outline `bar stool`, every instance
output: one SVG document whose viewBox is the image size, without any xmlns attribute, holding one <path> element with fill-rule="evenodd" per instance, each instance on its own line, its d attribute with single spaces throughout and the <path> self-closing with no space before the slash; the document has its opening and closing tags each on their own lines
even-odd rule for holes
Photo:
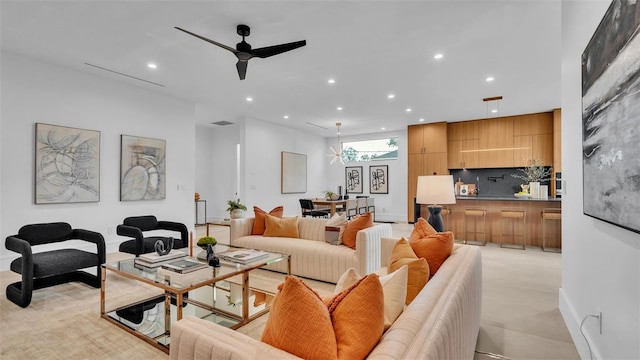
<svg viewBox="0 0 640 360">
<path fill-rule="evenodd" d="M 562 213 L 560 208 L 544 208 L 541 213 L 542 219 L 542 234 L 543 232 L 542 241 L 542 250 L 549 252 L 561 252 L 562 236 L 561 231 L 559 240 L 560 246 L 557 248 L 547 247 L 546 244 L 547 231 L 546 227 L 547 221 L 561 221 L 562 217 Z"/>
<path fill-rule="evenodd" d="M 356 198 L 357 206 L 357 213 L 359 214 L 363 214 L 367 212 L 367 198 L 363 197 L 358 197 Z"/>
<path fill-rule="evenodd" d="M 473 245 L 486 246 L 486 216 L 487 212 L 485 209 L 477 208 L 469 208 L 464 210 L 464 237 L 463 244 L 467 244 L 469 239 L 468 233 L 475 234 L 473 242 L 468 244 Z M 478 230 L 478 222 L 481 217 L 482 219 L 483 226 L 481 231 Z M 469 226 L 471 221 L 473 221 L 473 225 L 474 231 L 469 231 Z M 482 241 L 478 240 L 479 234 L 482 234 L 483 239 Z"/>
<path fill-rule="evenodd" d="M 511 248 L 525 250 L 526 238 L 526 214 L 524 209 L 502 209 L 500 212 L 500 225 L 501 229 L 500 242 L 501 247 Z M 520 235 L 515 233 L 515 227 L 518 222 L 521 222 L 522 231 Z M 504 244 L 504 236 L 511 236 L 513 240 L 513 244 Z M 511 225 L 511 233 L 505 233 L 505 225 Z M 522 240 L 521 245 L 516 244 L 516 238 L 521 236 Z"/>
<path fill-rule="evenodd" d="M 452 231 L 451 229 L 451 225 L 449 222 L 449 218 L 451 213 L 451 209 L 446 207 L 443 207 L 441 211 L 441 215 L 443 218 L 445 226 L 445 230 L 443 231 Z"/>
</svg>

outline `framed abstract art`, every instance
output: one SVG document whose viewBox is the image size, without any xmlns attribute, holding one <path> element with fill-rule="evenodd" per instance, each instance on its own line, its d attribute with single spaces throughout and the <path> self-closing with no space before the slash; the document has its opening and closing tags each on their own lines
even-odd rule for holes
<svg viewBox="0 0 640 360">
<path fill-rule="evenodd" d="M 133 136 L 125 135 L 121 135 L 121 142 L 120 196 L 120 201 L 153 200 L 166 199 L 166 141 L 164 140 Z"/>
<path fill-rule="evenodd" d="M 35 204 L 98 202 L 100 198 L 100 132 L 96 131 L 48 124 L 36 123 L 35 130 Z"/>
<path fill-rule="evenodd" d="M 640 157 L 640 87 L 640 2 L 613 0 L 582 55 L 582 87 L 583 181 L 583 208 L 584 214 L 636 232 L 640 232 L 640 170 L 639 161 Z"/>
</svg>

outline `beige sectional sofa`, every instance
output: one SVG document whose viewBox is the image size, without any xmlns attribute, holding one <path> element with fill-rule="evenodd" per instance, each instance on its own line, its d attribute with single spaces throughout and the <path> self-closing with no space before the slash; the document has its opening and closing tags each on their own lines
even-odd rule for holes
<svg viewBox="0 0 640 360">
<path fill-rule="evenodd" d="M 367 358 L 374 359 L 473 359 L 479 329 L 481 305 L 482 279 L 482 262 L 479 248 L 466 245 L 456 245 L 451 256 L 446 260 L 434 276 L 385 333 Z M 170 356 L 171 360 L 186 359 L 299 359 L 298 357 L 234 331 L 194 317 L 188 317 L 172 325 Z M 397 239 L 383 238 L 381 250 L 382 262 L 386 264 L 392 249 Z"/>
<path fill-rule="evenodd" d="M 355 268 L 361 275 L 373 272 L 380 268 L 381 237 L 390 237 L 392 230 L 390 224 L 376 224 L 372 227 L 361 230 L 357 233 L 355 250 L 343 245 L 333 245 L 325 241 L 325 226 L 327 219 L 304 217 L 299 217 L 298 222 L 299 239 L 282 237 L 265 237 L 261 235 L 251 235 L 254 218 L 233 219 L 231 223 L 231 229 L 230 244 L 237 246 L 287 254 L 291 254 L 291 273 L 298 276 L 327 282 L 336 283 L 342 274 L 351 267 Z M 268 266 L 267 269 L 286 273 L 287 267 L 286 261 Z"/>
</svg>

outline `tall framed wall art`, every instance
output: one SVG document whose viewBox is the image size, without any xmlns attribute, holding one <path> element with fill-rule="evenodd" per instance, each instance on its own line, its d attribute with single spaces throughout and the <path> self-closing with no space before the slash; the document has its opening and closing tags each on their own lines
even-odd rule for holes
<svg viewBox="0 0 640 360">
<path fill-rule="evenodd" d="M 640 232 L 640 170 L 639 161 L 640 157 L 640 86 L 640 2 L 615 0 L 611 4 L 582 55 L 583 188 L 583 208 L 584 214 L 636 232 Z"/>
<path fill-rule="evenodd" d="M 345 184 L 346 194 L 363 194 L 363 166 L 346 166 L 345 169 Z"/>
<path fill-rule="evenodd" d="M 166 198 L 166 142 L 165 140 L 126 135 L 121 135 L 120 201 L 125 201 L 148 200 L 158 200 Z"/>
<path fill-rule="evenodd" d="M 370 194 L 388 194 L 388 165 L 379 165 L 375 166 L 369 166 L 370 190 Z"/>
</svg>

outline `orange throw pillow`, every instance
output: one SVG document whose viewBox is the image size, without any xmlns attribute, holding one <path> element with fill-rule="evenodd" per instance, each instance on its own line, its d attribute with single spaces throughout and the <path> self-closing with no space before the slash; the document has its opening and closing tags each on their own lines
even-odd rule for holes
<svg viewBox="0 0 640 360">
<path fill-rule="evenodd" d="M 309 360 L 337 359 L 337 343 L 329 312 L 325 304 L 318 294 L 300 279 L 293 276 L 286 276 L 284 281 L 279 287 L 279 292 L 273 301 L 267 321 L 263 332 L 261 341 L 300 357 Z"/>
<path fill-rule="evenodd" d="M 415 240 L 410 241 L 411 247 L 418 257 L 426 259 L 429 265 L 430 273 L 431 271 L 430 278 L 434 275 L 445 260 L 449 257 L 452 252 L 454 243 L 454 236 L 452 232 L 445 232 L 441 233 L 437 233 Z"/>
<path fill-rule="evenodd" d="M 384 331 L 384 298 L 383 289 L 377 274 L 369 274 L 348 288 L 331 298 L 326 300 L 333 324 L 337 346 L 337 359 L 364 359 L 377 344 Z"/>
<path fill-rule="evenodd" d="M 265 216 L 265 222 L 266 228 L 263 235 L 273 237 L 280 237 L 299 238 L 298 223 L 298 217 L 286 218 L 280 218 L 267 214 Z"/>
<path fill-rule="evenodd" d="M 414 252 L 410 244 L 403 238 L 397 242 L 392 251 L 391 257 L 388 266 L 388 272 L 391 273 L 399 269 L 404 265 L 408 265 L 408 275 L 406 295 L 406 304 L 409 305 L 427 283 L 429 278 L 429 264 L 424 258 L 418 258 Z"/>
<path fill-rule="evenodd" d="M 266 212 L 258 207 L 254 205 L 254 212 L 255 216 L 252 230 L 252 235 L 262 235 L 265 231 L 266 227 L 265 220 L 265 216 Z M 278 206 L 271 210 L 268 214 L 279 218 L 283 218 L 283 206 Z"/>
<path fill-rule="evenodd" d="M 424 218 L 420 217 L 415 225 L 413 230 L 409 238 L 409 242 L 437 233 L 437 232 Z"/>
<path fill-rule="evenodd" d="M 367 213 L 357 216 L 347 223 L 343 235 L 343 244 L 353 249 L 356 249 L 356 240 L 357 232 L 363 229 L 374 226 L 373 221 L 372 214 L 368 211 Z"/>
</svg>

